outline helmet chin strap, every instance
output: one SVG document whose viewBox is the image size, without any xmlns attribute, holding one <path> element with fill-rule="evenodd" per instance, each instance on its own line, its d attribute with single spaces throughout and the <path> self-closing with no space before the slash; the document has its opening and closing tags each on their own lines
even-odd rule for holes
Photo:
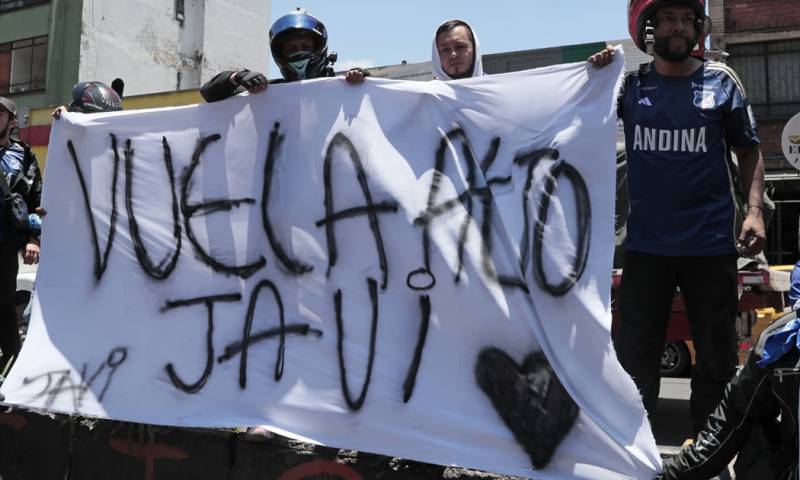
<svg viewBox="0 0 800 480">
<path fill-rule="evenodd" d="M 647 54 L 652 56 L 654 55 L 655 35 L 655 29 L 650 20 L 647 20 L 646 25 L 644 31 L 644 39 L 645 49 Z"/>
</svg>

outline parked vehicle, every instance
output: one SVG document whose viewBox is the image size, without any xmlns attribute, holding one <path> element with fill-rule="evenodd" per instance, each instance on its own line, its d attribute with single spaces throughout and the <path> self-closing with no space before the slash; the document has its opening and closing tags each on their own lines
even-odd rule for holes
<svg viewBox="0 0 800 480">
<path fill-rule="evenodd" d="M 735 319 L 739 338 L 739 355 L 741 364 L 758 335 L 766 326 L 783 313 L 788 304 L 786 300 L 786 293 L 789 289 L 791 267 L 766 267 L 766 259 L 762 255 L 756 259 L 742 258 L 739 263 L 738 287 L 740 296 L 737 315 Z M 662 355 L 661 370 L 663 376 L 672 377 L 687 374 L 694 362 L 695 355 L 685 305 L 681 293 L 677 292 L 673 300 L 672 315 L 668 328 L 664 351 Z M 617 147 L 616 168 L 615 240 L 614 265 L 612 288 L 612 336 L 616 330 L 619 319 L 616 300 L 621 278 L 627 229 L 627 213 L 629 209 L 629 201 L 627 188 L 627 163 L 624 143 L 619 143 Z M 765 196 L 765 206 L 772 203 Z"/>
<path fill-rule="evenodd" d="M 789 288 L 789 273 L 780 268 L 770 268 L 753 271 L 740 271 L 738 277 L 740 295 L 736 323 L 739 345 L 740 364 L 743 363 L 758 334 L 776 318 L 782 315 L 787 305 L 785 296 Z M 661 368 L 662 376 L 669 377 L 681 376 L 687 373 L 694 362 L 695 355 L 683 295 L 678 291 L 673 299 L 672 314 L 667 332 L 667 339 L 662 357 Z M 621 278 L 621 270 L 614 270 L 612 279 L 612 336 L 620 320 L 616 300 Z"/>
</svg>

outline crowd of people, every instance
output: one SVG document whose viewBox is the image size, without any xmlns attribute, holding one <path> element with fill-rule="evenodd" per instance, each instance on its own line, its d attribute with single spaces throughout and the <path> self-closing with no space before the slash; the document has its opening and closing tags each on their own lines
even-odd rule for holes
<svg viewBox="0 0 800 480">
<path fill-rule="evenodd" d="M 797 478 L 798 453 L 797 424 L 800 319 L 789 313 L 765 331 L 737 375 L 737 338 L 734 321 L 737 310 L 737 256 L 759 254 L 765 242 L 763 206 L 764 168 L 755 122 L 742 82 L 728 65 L 702 59 L 708 24 L 703 0 L 631 0 L 628 8 L 630 33 L 638 48 L 653 56 L 653 61 L 626 75 L 618 99 L 618 116 L 625 128 L 630 203 L 627 243 L 620 294 L 621 325 L 613 340 L 620 363 L 639 388 L 646 411 L 651 417 L 656 410 L 660 381 L 660 360 L 675 291 L 678 287 L 684 296 L 696 352 L 696 364 L 692 371 L 690 409 L 692 425 L 691 439 L 680 453 L 665 460 L 663 479 L 711 478 L 721 472 L 738 453 L 737 471 L 745 478 Z M 17 355 L 20 346 L 13 298 L 20 251 L 26 263 L 37 263 L 39 250 L 41 174 L 30 147 L 12 136 L 18 118 L 13 101 L 0 97 L 0 164 L 4 221 L 0 227 L 0 344 L 4 364 Z M 210 103 L 244 92 L 259 94 L 271 84 L 335 76 L 325 26 L 320 20 L 299 9 L 278 19 L 269 31 L 270 49 L 283 78 L 271 81 L 261 72 L 248 70 L 222 71 L 201 87 L 201 96 Z M 432 49 L 433 77 L 443 82 L 484 75 L 477 33 L 463 20 L 448 20 L 435 30 Z M 98 82 L 82 82 L 75 87 L 72 103 L 53 112 L 57 119 L 64 110 L 87 112 L 120 110 L 122 91 Z M 603 68 L 615 59 L 615 50 L 611 46 L 587 59 L 594 68 Z M 363 84 L 367 73 L 358 67 L 344 73 L 344 80 L 351 85 Z M 740 192 L 745 204 L 741 225 L 737 225 L 735 192 Z M 265 427 L 251 427 L 247 433 L 252 439 L 269 438 Z M 733 185 L 733 152 L 738 162 L 740 185 Z M 23 213 L 14 211 L 16 204 L 27 207 Z M 14 220 L 23 214 L 25 222 Z"/>
</svg>

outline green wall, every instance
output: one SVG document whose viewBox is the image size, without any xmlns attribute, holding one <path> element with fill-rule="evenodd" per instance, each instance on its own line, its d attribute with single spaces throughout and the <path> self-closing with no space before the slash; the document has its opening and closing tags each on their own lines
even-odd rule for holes
<svg viewBox="0 0 800 480">
<path fill-rule="evenodd" d="M 48 34 L 49 32 L 49 20 L 51 4 L 44 4 L 38 6 L 20 9 L 0 14 L 0 43 L 26 38 Z"/>
<path fill-rule="evenodd" d="M 47 67 L 45 91 L 9 96 L 21 107 L 35 108 L 65 103 L 70 99 L 72 87 L 77 81 L 80 56 L 80 43 L 83 0 L 52 0 L 47 4 L 11 11 L 0 14 L 0 43 L 43 35 L 48 35 Z"/>
<path fill-rule="evenodd" d="M 82 22 L 82 0 L 51 0 L 50 22 L 50 36 L 51 40 L 48 45 L 48 58 L 45 103 L 40 106 L 63 104 L 70 100 L 72 88 L 78 80 L 78 76 L 80 56 L 80 46 Z"/>
<path fill-rule="evenodd" d="M 562 51 L 562 58 L 565 63 L 569 63 L 583 61 L 587 60 L 592 55 L 604 49 L 606 45 L 604 42 L 597 42 L 593 43 L 565 46 L 561 47 Z"/>
</svg>

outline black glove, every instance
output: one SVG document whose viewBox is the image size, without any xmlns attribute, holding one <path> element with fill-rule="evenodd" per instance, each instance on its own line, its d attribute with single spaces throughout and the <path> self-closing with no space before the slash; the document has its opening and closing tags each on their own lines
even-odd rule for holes
<svg viewBox="0 0 800 480">
<path fill-rule="evenodd" d="M 234 75 L 233 81 L 236 86 L 241 86 L 249 90 L 258 86 L 267 84 L 268 82 L 266 76 L 259 72 L 247 70 L 241 70 Z"/>
</svg>

